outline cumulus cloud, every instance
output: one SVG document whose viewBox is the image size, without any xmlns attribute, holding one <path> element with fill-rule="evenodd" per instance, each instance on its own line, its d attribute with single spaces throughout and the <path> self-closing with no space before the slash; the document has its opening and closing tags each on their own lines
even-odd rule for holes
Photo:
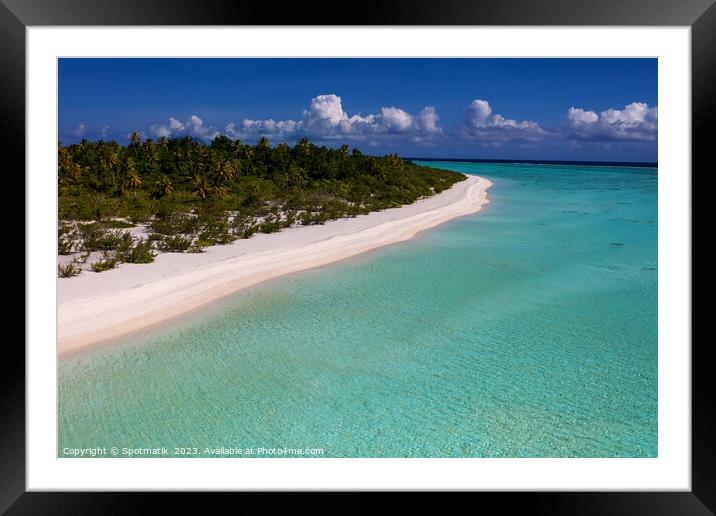
<svg viewBox="0 0 716 516">
<path fill-rule="evenodd" d="M 186 136 L 191 136 L 206 140 L 210 140 L 221 134 L 218 130 L 211 126 L 205 126 L 202 119 L 196 115 L 192 115 L 189 119 L 183 122 L 176 118 L 170 117 L 168 124 L 156 124 L 151 126 L 150 130 L 153 135 L 157 137 Z"/>
<path fill-rule="evenodd" d="M 434 107 L 432 106 L 427 106 L 417 115 L 417 123 L 422 132 L 428 134 L 442 134 L 442 128 L 438 126 L 439 117 Z"/>
<path fill-rule="evenodd" d="M 416 114 L 394 105 L 384 106 L 373 114 L 347 113 L 341 97 L 335 94 L 324 94 L 313 97 L 307 107 L 294 119 L 244 119 L 239 122 L 230 122 L 222 130 L 206 124 L 197 114 L 184 120 L 170 116 L 166 123 L 151 125 L 150 134 L 155 137 L 190 136 L 208 141 L 223 133 L 233 139 L 252 139 L 263 136 L 291 141 L 304 136 L 317 140 L 361 141 L 371 145 L 384 140 L 420 142 L 427 145 L 443 141 L 440 137 L 446 134 L 440 124 L 440 118 L 434 106 L 426 106 Z M 507 142 L 519 145 L 534 145 L 549 140 L 567 140 L 571 142 L 655 141 L 658 127 L 658 109 L 641 102 L 634 102 L 621 109 L 608 109 L 599 113 L 579 107 L 570 107 L 567 112 L 567 122 L 561 126 L 546 131 L 536 121 L 512 119 L 495 112 L 487 100 L 476 98 L 465 109 L 463 123 L 447 131 L 448 135 L 459 136 L 486 146 L 499 146 Z M 71 133 L 77 137 L 83 137 L 87 130 L 83 123 Z M 107 134 L 106 126 L 101 132 Z"/>
<path fill-rule="evenodd" d="M 416 123 L 414 117 L 404 110 L 394 107 L 382 107 L 381 112 L 380 119 L 386 132 L 397 133 L 403 133 L 412 129 Z"/>
<path fill-rule="evenodd" d="M 658 129 L 658 110 L 657 106 L 649 107 L 647 103 L 633 102 L 622 109 L 608 109 L 598 114 L 593 111 L 587 111 L 581 108 L 570 107 L 567 113 L 570 131 L 569 135 L 571 139 L 587 141 L 656 141 Z"/>
<path fill-rule="evenodd" d="M 548 133 L 535 122 L 527 120 L 519 121 L 507 118 L 500 114 L 493 114 L 493 110 L 488 101 L 481 99 L 475 99 L 465 109 L 464 132 L 465 136 L 487 142 L 498 143 L 504 141 L 535 141 L 545 136 Z"/>
<path fill-rule="evenodd" d="M 93 125 L 88 125 L 84 123 L 81 123 L 75 127 L 64 129 L 61 132 L 63 136 L 73 139 L 87 139 L 94 140 L 98 139 L 105 140 L 109 138 L 109 134 L 110 126 L 108 125 L 97 126 Z"/>
<path fill-rule="evenodd" d="M 240 129 L 233 123 L 228 124 L 225 129 L 226 132 L 229 136 L 237 138 L 249 134 L 263 134 L 281 136 L 285 136 L 289 137 L 297 132 L 299 124 L 293 120 L 275 121 L 273 119 L 259 120 L 244 119 Z"/>
<path fill-rule="evenodd" d="M 229 124 L 226 128 L 227 134 L 237 137 L 260 135 L 290 137 L 288 136 L 304 135 L 321 139 L 343 138 L 352 139 L 362 139 L 381 134 L 417 136 L 426 137 L 442 134 L 442 130 L 438 124 L 439 118 L 434 107 L 426 107 L 416 116 L 396 106 L 382 107 L 379 113 L 364 115 L 357 114 L 349 115 L 345 110 L 340 96 L 333 94 L 315 96 L 302 114 L 302 118 L 298 120 L 282 120 L 278 121 L 271 119 L 257 120 L 245 119 L 240 126 Z"/>
<path fill-rule="evenodd" d="M 305 136 L 318 140 L 353 140 L 369 142 L 375 142 L 377 137 L 390 138 L 403 138 L 415 141 L 429 141 L 444 133 L 439 124 L 439 116 L 434 106 L 426 106 L 419 113 L 414 114 L 395 106 L 382 107 L 377 113 L 364 115 L 347 113 L 343 106 L 341 97 L 334 94 L 324 94 L 312 98 L 307 108 L 302 111 L 300 118 L 280 120 L 270 118 L 262 119 L 244 119 L 240 122 L 230 122 L 221 130 L 209 126 L 205 126 L 202 119 L 195 115 L 184 121 L 170 116 L 167 123 L 155 124 L 150 127 L 151 134 L 156 137 L 166 137 L 188 135 L 209 141 L 222 133 L 233 139 L 251 139 L 264 136 L 289 140 Z"/>
<path fill-rule="evenodd" d="M 595 112 L 591 111 L 585 111 L 584 109 L 571 107 L 568 111 L 568 118 L 573 125 L 585 124 L 589 124 L 597 122 L 599 118 Z"/>
</svg>

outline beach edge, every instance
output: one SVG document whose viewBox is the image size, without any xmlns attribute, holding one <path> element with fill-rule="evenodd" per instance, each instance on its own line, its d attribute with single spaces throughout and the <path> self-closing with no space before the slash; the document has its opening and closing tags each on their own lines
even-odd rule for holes
<svg viewBox="0 0 716 516">
<path fill-rule="evenodd" d="M 64 302 L 58 301 L 58 331 L 57 352 L 60 357 L 115 340 L 192 312 L 212 302 L 254 285 L 289 274 L 330 264 L 382 247 L 409 240 L 421 232 L 462 216 L 478 213 L 488 202 L 487 191 L 494 183 L 480 176 L 468 175 L 466 179 L 454 185 L 448 190 L 406 206 L 375 212 L 352 219 L 341 219 L 311 229 L 310 240 L 303 245 L 281 248 L 281 239 L 288 241 L 284 231 L 267 236 L 277 249 L 243 253 L 212 261 L 182 272 L 174 274 L 163 273 L 157 265 L 157 278 L 135 287 L 122 280 L 121 274 L 129 275 L 131 271 L 112 271 L 118 279 L 109 290 L 96 295 L 79 296 Z M 58 288 L 71 288 L 75 279 L 58 281 Z M 241 249 L 235 243 L 220 247 L 231 249 Z M 310 228 L 300 228 L 292 235 L 300 235 Z M 331 228 L 331 233 L 341 232 L 332 236 L 325 228 Z M 141 265 L 145 268 L 155 264 Z"/>
</svg>

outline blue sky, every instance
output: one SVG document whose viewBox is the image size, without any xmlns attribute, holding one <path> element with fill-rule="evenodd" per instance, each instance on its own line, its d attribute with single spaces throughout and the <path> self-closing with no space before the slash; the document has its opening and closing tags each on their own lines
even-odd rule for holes
<svg viewBox="0 0 716 516">
<path fill-rule="evenodd" d="M 59 138 L 65 144 L 81 140 L 112 139 L 125 143 L 129 132 L 136 130 L 146 137 L 190 135 L 207 140 L 220 133 L 252 143 L 264 134 L 274 143 L 293 142 L 303 136 L 328 145 L 348 144 L 374 154 L 398 152 L 402 156 L 427 157 L 624 161 L 657 161 L 657 59 L 206 59 L 60 59 L 59 64 Z"/>
</svg>

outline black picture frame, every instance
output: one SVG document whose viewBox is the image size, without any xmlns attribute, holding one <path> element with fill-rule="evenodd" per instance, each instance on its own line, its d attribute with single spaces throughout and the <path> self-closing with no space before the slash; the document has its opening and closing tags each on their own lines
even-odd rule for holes
<svg viewBox="0 0 716 516">
<path fill-rule="evenodd" d="M 692 168 L 706 169 L 710 141 L 707 123 L 716 110 L 716 7 L 713 0 L 501 0 L 484 2 L 453 0 L 430 1 L 425 0 L 368 2 L 323 2 L 274 4 L 239 0 L 123 0 L 0 0 L 0 115 L 3 155 L 11 158 L 17 170 L 25 170 L 25 30 L 26 26 L 147 25 L 454 25 L 690 26 L 692 41 Z M 586 493 L 484 493 L 479 495 L 501 504 L 500 511 L 526 507 L 535 514 L 713 514 L 716 509 L 716 470 L 714 408 L 709 361 L 705 359 L 708 347 L 706 342 L 694 340 L 692 344 L 692 492 Z M 185 494 L 69 493 L 25 492 L 25 355 L 17 340 L 8 339 L 5 344 L 2 375 L 0 462 L 0 512 L 11 514 L 129 514 L 146 510 L 147 498 L 160 497 L 164 510 L 177 503 L 186 508 Z M 371 496 L 352 495 L 340 504 L 342 513 L 374 509 Z"/>
</svg>

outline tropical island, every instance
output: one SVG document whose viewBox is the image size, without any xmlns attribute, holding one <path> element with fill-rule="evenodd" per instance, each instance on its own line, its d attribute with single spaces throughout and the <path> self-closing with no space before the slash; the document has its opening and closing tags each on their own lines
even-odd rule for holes
<svg viewBox="0 0 716 516">
<path fill-rule="evenodd" d="M 315 145 L 303 138 L 292 147 L 284 142 L 273 147 L 265 136 L 255 146 L 221 135 L 206 144 L 191 137 L 144 139 L 136 132 L 131 134 L 126 147 L 114 141 L 86 141 L 58 148 L 59 209 L 58 250 L 61 257 L 57 272 L 60 277 L 74 277 L 85 271 L 100 272 L 116 268 L 120 263 L 150 263 L 162 252 L 200 253 L 210 246 L 226 244 L 260 233 L 275 233 L 286 227 L 314 225 L 414 203 L 418 199 L 437 194 L 466 179 L 464 174 L 419 166 L 394 154 L 381 157 L 368 156 L 345 145 L 335 148 Z"/>
<path fill-rule="evenodd" d="M 134 332 L 194 310 L 221 297 L 283 275 L 328 264 L 413 237 L 420 232 L 454 218 L 479 211 L 486 202 L 490 181 L 481 177 L 416 165 L 393 154 L 382 157 L 367 156 L 344 145 L 335 149 L 314 145 L 304 138 L 292 147 L 282 143 L 273 148 L 265 137 L 252 146 L 221 136 L 206 144 L 190 138 L 165 138 L 143 141 L 135 132 L 126 147 L 110 141 L 83 142 L 59 147 L 58 316 L 60 354 Z"/>
<path fill-rule="evenodd" d="M 57 379 L 56 404 L 37 407 L 56 417 L 56 457 L 97 457 L 141 457 L 157 447 L 164 457 L 239 458 L 232 450 L 252 449 L 241 457 L 398 458 L 653 458 L 659 456 L 659 278 L 659 184 L 658 155 L 658 59 L 212 58 L 58 58 L 56 75 L 58 168 L 29 166 L 30 185 L 51 195 L 31 195 L 29 305 L 33 309 L 27 346 L 34 362 L 45 363 L 46 379 Z M 59 212 L 48 218 L 37 201 L 52 204 L 57 193 Z M 59 248 L 45 261 L 47 243 Z"/>
</svg>

